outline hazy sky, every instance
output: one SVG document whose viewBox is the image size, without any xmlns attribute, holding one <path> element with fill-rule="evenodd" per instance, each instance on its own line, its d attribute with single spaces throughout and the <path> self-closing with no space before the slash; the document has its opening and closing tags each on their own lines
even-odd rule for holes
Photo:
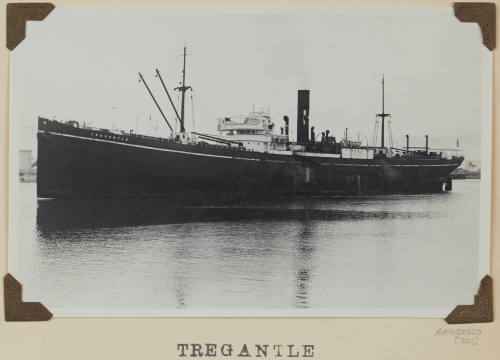
<svg viewBox="0 0 500 360">
<path fill-rule="evenodd" d="M 454 17 L 452 9 L 353 10 L 315 9 L 280 10 L 236 9 L 106 8 L 85 9 L 57 7 L 43 22 L 28 22 L 27 37 L 12 53 L 11 66 L 13 135 L 23 132 L 20 147 L 30 148 L 35 138 L 37 116 L 90 123 L 96 127 L 110 127 L 168 137 L 169 131 L 143 85 L 138 80 L 138 71 L 143 74 L 172 122 L 175 117 L 159 81 L 153 75 L 158 66 L 171 90 L 178 85 L 181 75 L 182 48 L 186 42 L 188 47 L 187 81 L 193 88 L 196 130 L 215 133 L 218 117 L 248 113 L 253 107 L 269 109 L 279 130 L 285 113 L 291 118 L 293 137 L 295 133 L 297 89 L 311 89 L 310 121 L 317 133 L 329 128 L 334 136 L 342 137 L 346 126 L 355 138 L 360 130 L 362 140 L 372 139 L 376 112 L 381 112 L 381 77 L 385 73 L 386 91 L 386 112 L 391 113 L 394 146 L 404 146 L 404 134 L 410 134 L 412 146 L 424 145 L 424 135 L 429 134 L 432 147 L 454 147 L 459 137 L 469 158 L 480 159 L 481 79 L 483 46 L 478 24 L 461 23 Z M 188 130 L 192 130 L 191 96 L 188 92 L 186 124 Z"/>
</svg>

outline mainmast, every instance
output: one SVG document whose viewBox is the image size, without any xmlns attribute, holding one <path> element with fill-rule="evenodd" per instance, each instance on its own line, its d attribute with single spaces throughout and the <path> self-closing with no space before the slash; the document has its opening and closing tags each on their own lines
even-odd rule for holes
<svg viewBox="0 0 500 360">
<path fill-rule="evenodd" d="M 183 132 L 185 131 L 184 123 L 185 113 L 185 92 L 190 89 L 191 89 L 191 87 L 185 85 L 186 69 L 186 46 L 184 46 L 183 59 L 182 84 L 183 85 L 174 89 L 177 90 L 181 92 L 181 106 L 180 127 L 180 131 Z"/>
<path fill-rule="evenodd" d="M 376 117 L 380 117 L 382 118 L 381 129 L 381 147 L 384 148 L 384 142 L 385 128 L 384 130 L 385 117 L 390 117 L 391 115 L 385 113 L 384 102 L 384 96 L 385 88 L 384 81 L 384 77 L 383 75 L 382 82 L 382 112 L 381 114 L 377 114 Z"/>
</svg>

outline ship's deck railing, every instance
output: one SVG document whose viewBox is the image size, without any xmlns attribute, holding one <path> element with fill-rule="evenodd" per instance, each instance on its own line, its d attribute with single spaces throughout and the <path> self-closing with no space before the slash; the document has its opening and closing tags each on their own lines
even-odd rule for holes
<svg viewBox="0 0 500 360">
<path fill-rule="evenodd" d="M 353 147 L 353 148 L 373 150 L 376 156 L 395 156 L 409 158 L 445 158 L 449 159 L 463 157 L 463 149 L 457 148 L 450 149 L 438 148 L 429 148 L 426 152 L 426 147 L 395 148 L 397 147 L 385 148 L 370 146 Z M 89 135 L 93 136 L 100 133 L 104 137 L 108 138 L 118 137 L 116 140 L 128 142 L 133 139 L 141 141 L 176 143 L 181 143 L 178 139 L 171 137 L 167 138 L 157 137 L 130 132 L 104 129 L 89 127 L 77 127 L 55 120 L 51 120 L 43 118 L 38 118 L 46 124 L 49 123 L 53 124 L 57 127 L 62 126 L 68 128 L 74 128 L 75 132 L 89 132 Z M 326 144 L 318 143 L 304 145 L 307 151 L 319 153 L 340 153 L 342 148 L 341 143 L 330 143 Z M 237 150 L 245 152 L 253 152 L 254 150 L 247 149 L 244 147 L 231 146 L 218 144 L 214 144 L 204 141 L 194 141 L 187 144 L 194 146 L 201 146 L 209 148 L 230 150 L 232 151 Z M 286 142 L 287 149 L 294 143 Z"/>
<path fill-rule="evenodd" d="M 394 147 L 390 149 L 393 155 L 397 155 L 406 157 L 411 158 L 417 157 L 438 158 L 453 159 L 451 158 L 463 157 L 464 155 L 463 149 L 457 148 L 433 148 L 419 147 L 397 148 Z"/>
</svg>

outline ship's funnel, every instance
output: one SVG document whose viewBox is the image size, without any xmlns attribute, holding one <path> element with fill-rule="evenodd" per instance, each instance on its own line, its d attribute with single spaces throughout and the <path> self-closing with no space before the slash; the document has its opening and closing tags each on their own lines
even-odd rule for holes
<svg viewBox="0 0 500 360">
<path fill-rule="evenodd" d="M 310 90 L 298 90 L 298 97 L 297 120 L 297 142 L 300 144 L 305 144 L 309 142 L 309 108 Z"/>
</svg>

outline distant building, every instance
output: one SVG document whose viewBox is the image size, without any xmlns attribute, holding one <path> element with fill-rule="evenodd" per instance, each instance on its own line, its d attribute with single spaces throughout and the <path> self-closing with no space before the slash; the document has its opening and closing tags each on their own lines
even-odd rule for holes
<svg viewBox="0 0 500 360">
<path fill-rule="evenodd" d="M 481 168 L 480 161 L 476 160 L 465 160 L 461 166 L 455 170 L 450 174 L 451 178 L 456 179 L 480 179 L 481 172 Z"/>
<path fill-rule="evenodd" d="M 19 150 L 19 176 L 20 182 L 24 182 L 27 183 L 32 182 L 36 182 L 37 169 L 36 164 L 36 160 L 33 159 L 31 150 Z"/>
<path fill-rule="evenodd" d="M 466 171 L 471 172 L 480 172 L 481 164 L 480 166 L 480 161 L 476 160 L 465 160 L 461 167 L 462 168 Z"/>
</svg>

